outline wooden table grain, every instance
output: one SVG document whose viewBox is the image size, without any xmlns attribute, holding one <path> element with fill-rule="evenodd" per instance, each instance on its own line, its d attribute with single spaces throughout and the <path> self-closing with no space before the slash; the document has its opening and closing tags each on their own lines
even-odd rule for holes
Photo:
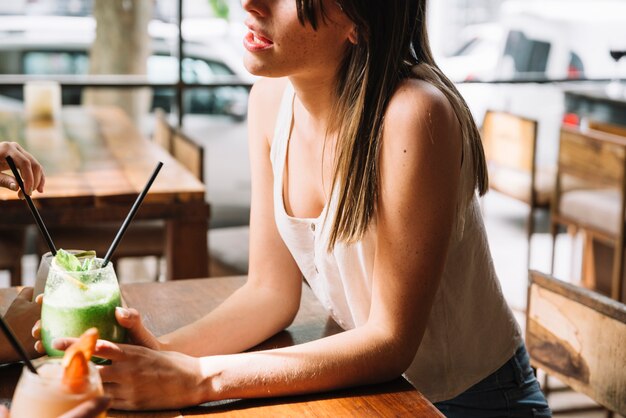
<svg viewBox="0 0 626 418">
<path fill-rule="evenodd" d="M 46 225 L 73 226 L 122 221 L 159 161 L 165 164 L 137 214 L 135 219 L 161 219 L 166 221 L 166 257 L 168 265 L 168 278 L 183 278 L 204 277 L 208 275 L 208 254 L 207 233 L 209 208 L 205 201 L 205 186 L 162 148 L 143 137 L 130 119 L 121 109 L 113 107 L 64 107 L 60 120 L 27 122 L 20 112 L 0 112 L 0 139 L 18 142 L 41 162 L 46 174 L 45 193 L 32 195 Z M 34 223 L 25 203 L 16 198 L 16 193 L 0 188 L 0 227 Z"/>
<path fill-rule="evenodd" d="M 118 418 L 228 417 L 382 417 L 443 417 L 433 405 L 403 379 L 399 378 L 391 382 L 317 394 L 274 398 L 220 401 L 178 411 L 127 412 L 111 410 L 108 416 Z M 128 306 L 134 307 L 142 313 L 146 326 L 157 335 L 162 335 L 198 319 L 216 307 L 222 301 L 245 283 L 246 276 L 237 277 L 185 280 L 157 283 L 126 284 L 122 286 L 123 297 Z M 328 316 L 308 287 L 304 286 L 300 311 L 292 325 L 254 349 L 265 349 L 298 344 L 341 332 L 341 328 Z M 20 371 L 18 366 L 0 368 L 0 398 L 10 398 Z M 0 293 L 0 312 L 15 297 L 16 289 L 2 289 Z"/>
</svg>

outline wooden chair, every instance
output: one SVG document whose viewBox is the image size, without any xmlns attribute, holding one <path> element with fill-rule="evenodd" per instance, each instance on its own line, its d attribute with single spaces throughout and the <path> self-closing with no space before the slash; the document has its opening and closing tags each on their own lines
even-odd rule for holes
<svg viewBox="0 0 626 418">
<path fill-rule="evenodd" d="M 552 277 L 535 271 L 529 271 L 528 305 L 526 323 L 526 343 L 532 366 L 546 371 L 549 375 L 554 376 L 576 391 L 585 394 L 604 407 L 611 411 L 626 415 L 626 324 L 626 305 L 592 291 L 563 282 Z"/>
<path fill-rule="evenodd" d="M 626 126 L 622 126 L 595 120 L 591 120 L 588 124 L 588 129 L 612 134 L 620 136 L 626 137 Z"/>
<path fill-rule="evenodd" d="M 26 228 L 22 227 L 17 227 L 13 228 L 4 228 L 0 229 L 0 270 L 8 270 L 10 277 L 10 286 L 18 286 L 22 284 L 22 269 L 21 265 L 24 252 Z"/>
<path fill-rule="evenodd" d="M 623 288 L 624 256 L 624 234 L 626 202 L 626 138 L 593 130 L 581 131 L 577 128 L 564 125 L 561 129 L 557 176 L 551 215 L 551 232 L 553 240 L 551 271 L 554 267 L 556 237 L 559 225 L 571 227 L 584 232 L 586 236 L 605 243 L 614 249 L 613 265 L 610 285 L 603 291 L 616 300 L 624 300 Z M 602 291 L 603 289 L 583 275 L 583 284 L 587 287 Z M 565 183 L 571 182 L 586 183 L 582 188 L 563 187 Z"/>
<path fill-rule="evenodd" d="M 500 193 L 525 203 L 529 206 L 527 229 L 528 248 L 527 253 L 527 265 L 530 261 L 531 239 L 535 229 L 535 214 L 538 209 L 549 207 L 553 191 L 555 170 L 547 166 L 538 168 L 536 158 L 537 121 L 504 112 L 490 110 L 485 113 L 482 128 L 482 139 L 489 172 L 489 184 L 490 188 Z"/>
<path fill-rule="evenodd" d="M 165 253 L 165 221 L 134 221 L 125 234 L 112 259 L 114 265 L 120 258 L 155 256 L 159 258 L 163 257 Z M 94 249 L 100 257 L 105 254 L 119 228 L 120 224 L 105 224 L 103 225 L 88 225 L 76 227 L 55 227 L 49 229 L 57 248 L 84 249 Z M 203 147 L 170 126 L 162 113 L 156 117 L 155 129 L 153 138 L 157 142 L 161 141 L 160 137 L 168 137 L 168 141 L 163 143 L 168 145 L 174 157 L 203 183 L 203 160 L 204 156 Z M 47 248 L 41 239 L 38 245 L 38 251 L 40 255 L 46 252 Z M 159 272 L 157 268 L 157 277 Z"/>
<path fill-rule="evenodd" d="M 171 144 L 172 146 L 172 154 L 177 161 L 179 162 L 193 174 L 202 182 L 204 183 L 204 150 L 203 146 L 197 143 L 182 132 L 177 129 L 173 131 Z"/>
<path fill-rule="evenodd" d="M 157 108 L 154 113 L 155 115 L 155 125 L 152 138 L 154 142 L 170 153 L 172 152 L 172 139 L 173 129 L 169 124 L 167 120 L 167 116 L 163 109 Z"/>
<path fill-rule="evenodd" d="M 614 250 L 613 246 L 604 242 L 598 241 L 590 234 L 584 234 L 582 265 L 581 271 L 586 285 L 606 294 L 610 294 L 612 269 L 614 254 Z M 584 129 L 603 132 L 621 136 L 626 139 L 626 127 L 609 123 L 594 120 L 590 120 Z"/>
</svg>

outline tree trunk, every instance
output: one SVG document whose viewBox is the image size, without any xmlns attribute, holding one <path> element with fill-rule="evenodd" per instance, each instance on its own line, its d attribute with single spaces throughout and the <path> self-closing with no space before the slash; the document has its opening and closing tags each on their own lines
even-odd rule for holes
<svg viewBox="0 0 626 418">
<path fill-rule="evenodd" d="M 96 36 L 90 51 L 89 74 L 122 74 L 145 75 L 147 70 L 147 60 L 151 52 L 150 39 L 148 33 L 148 24 L 153 14 L 153 0 L 94 0 L 93 14 L 96 21 Z M 150 89 L 93 89 L 85 89 L 82 102 L 88 105 L 113 105 L 121 107 L 136 121 L 149 110 L 151 95 Z"/>
</svg>

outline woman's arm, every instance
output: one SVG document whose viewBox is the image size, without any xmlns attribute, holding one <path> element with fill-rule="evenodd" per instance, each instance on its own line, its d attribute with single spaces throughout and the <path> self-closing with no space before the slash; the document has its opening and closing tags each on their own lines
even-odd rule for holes
<svg viewBox="0 0 626 418">
<path fill-rule="evenodd" d="M 112 359 L 113 364 L 100 370 L 107 392 L 113 399 L 113 407 L 124 409 L 176 407 L 197 404 L 204 401 L 229 398 L 274 396 L 319 391 L 360 384 L 383 381 L 400 375 L 411 363 L 421 340 L 444 266 L 449 239 L 454 219 L 461 158 L 461 141 L 458 124 L 448 103 L 439 92 L 420 82 L 410 80 L 397 92 L 388 108 L 381 159 L 381 193 L 377 217 L 377 244 L 370 315 L 366 324 L 353 330 L 296 346 L 266 351 L 205 357 L 197 359 L 177 353 L 152 351 L 142 347 L 99 342 L 95 355 Z M 249 324 L 248 320 L 224 318 L 232 323 Z M 279 291 L 271 277 L 267 289 Z M 62 341 L 56 346 L 61 348 L 68 343 Z M 261 317 L 274 314 L 263 312 Z"/>
<path fill-rule="evenodd" d="M 207 316 L 192 324 L 160 338 L 161 348 L 197 356 L 240 352 L 259 343 L 287 327 L 292 321 L 299 308 L 302 276 L 293 258 L 279 235 L 274 221 L 273 194 L 273 176 L 269 153 L 270 147 L 268 138 L 272 137 L 274 128 L 273 124 L 284 87 L 284 80 L 260 80 L 251 90 L 248 120 L 252 188 L 250 230 L 250 269 L 247 283 Z"/>
<path fill-rule="evenodd" d="M 377 211 L 377 243 L 370 315 L 364 326 L 336 335 L 301 345 L 263 352 L 203 358 L 200 362 L 205 380 L 206 399 L 270 396 L 318 391 L 391 379 L 405 371 L 413 359 L 421 341 L 444 267 L 456 208 L 462 149 L 460 129 L 450 105 L 441 93 L 423 82 L 412 80 L 405 83 L 394 96 L 387 110 L 381 157 L 381 188 Z"/>
</svg>

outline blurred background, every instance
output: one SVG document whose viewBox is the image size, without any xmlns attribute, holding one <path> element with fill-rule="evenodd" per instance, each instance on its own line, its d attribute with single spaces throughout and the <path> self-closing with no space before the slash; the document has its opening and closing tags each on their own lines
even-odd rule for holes
<svg viewBox="0 0 626 418">
<path fill-rule="evenodd" d="M 0 2 L 0 109 L 21 109 L 24 83 L 40 79 L 57 81 L 61 87 L 63 105 L 114 105 L 125 109 L 147 138 L 153 134 L 155 109 L 164 109 L 170 124 L 180 129 L 204 148 L 204 177 L 211 210 L 209 241 L 211 256 L 220 263 L 222 274 L 247 273 L 250 181 L 246 132 L 247 98 L 254 79 L 242 65 L 245 14 L 236 0 L 13 0 Z M 626 127 L 626 57 L 626 0 L 436 0 L 429 3 L 429 28 L 432 47 L 441 69 L 457 84 L 478 124 L 482 128 L 489 112 L 501 112 L 534 122 L 532 168 L 552 174 L 551 188 L 554 184 L 562 125 L 585 129 L 591 121 Z M 523 326 L 525 313 L 528 266 L 547 272 L 555 259 L 554 275 L 574 283 L 581 279 L 584 239 L 576 230 L 556 235 L 556 249 L 553 254 L 549 202 L 554 191 L 547 187 L 547 203 L 539 206 L 534 198 L 521 198 L 496 187 L 499 173 L 491 173 L 494 189 L 481 201 L 495 263 L 506 298 Z M 141 280 L 154 274 L 155 259 L 119 265 L 118 274 L 124 280 Z M 27 240 L 23 271 L 24 284 L 32 283 L 38 260 Z M 538 175 L 520 182 L 517 173 L 503 182 L 528 187 L 541 182 Z M 516 148 L 504 152 L 516 155 Z M 9 280 L 0 273 L 0 282 Z M 593 416 L 587 411 L 578 416 Z"/>
</svg>

